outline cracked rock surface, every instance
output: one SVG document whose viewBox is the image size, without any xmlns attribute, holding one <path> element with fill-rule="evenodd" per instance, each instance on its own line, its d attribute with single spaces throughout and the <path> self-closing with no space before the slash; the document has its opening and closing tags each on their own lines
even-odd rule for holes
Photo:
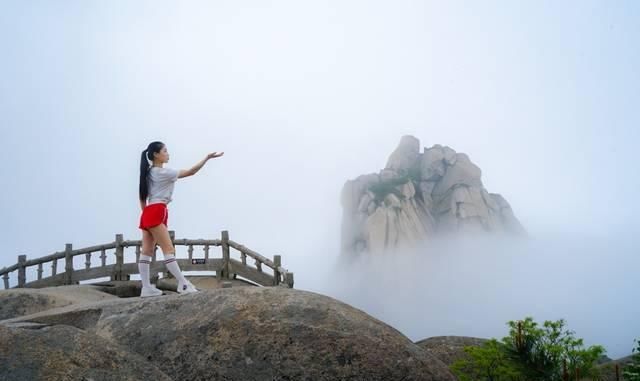
<svg viewBox="0 0 640 381">
<path fill-rule="evenodd" d="M 69 305 L 0 321 L 0 379 L 79 379 L 108 380 L 115 379 L 202 380 L 426 380 L 454 380 L 446 365 L 428 351 L 413 343 L 399 331 L 361 311 L 337 300 L 317 293 L 281 287 L 241 287 L 207 290 L 188 295 L 168 295 L 151 298 L 106 299 Z"/>
</svg>

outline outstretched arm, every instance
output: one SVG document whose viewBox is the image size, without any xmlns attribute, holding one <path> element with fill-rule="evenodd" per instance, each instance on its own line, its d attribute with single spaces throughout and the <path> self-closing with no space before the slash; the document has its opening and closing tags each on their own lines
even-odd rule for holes
<svg viewBox="0 0 640 381">
<path fill-rule="evenodd" d="M 224 152 L 214 152 L 209 154 L 203 159 L 191 168 L 187 170 L 180 170 L 179 173 L 178 178 L 181 178 L 191 176 L 196 174 L 204 165 L 209 159 L 216 158 L 220 157 L 224 155 Z"/>
</svg>

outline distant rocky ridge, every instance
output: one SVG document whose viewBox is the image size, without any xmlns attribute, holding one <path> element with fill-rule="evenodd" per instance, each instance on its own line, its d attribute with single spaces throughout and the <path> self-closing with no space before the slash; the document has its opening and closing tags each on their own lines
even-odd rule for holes
<svg viewBox="0 0 640 381">
<path fill-rule="evenodd" d="M 448 146 L 435 145 L 420 152 L 420 141 L 412 136 L 403 136 L 398 147 L 390 156 L 384 169 L 379 172 L 360 176 L 353 180 L 347 181 L 342 190 L 341 200 L 343 209 L 342 232 L 342 250 L 346 253 L 377 252 L 402 247 L 409 247 L 428 240 L 433 237 L 453 233 L 480 232 L 498 232 L 517 235 L 526 235 L 525 230 L 515 216 L 509 204 L 501 195 L 487 192 L 481 180 L 481 170 L 463 153 L 458 153 Z"/>
</svg>

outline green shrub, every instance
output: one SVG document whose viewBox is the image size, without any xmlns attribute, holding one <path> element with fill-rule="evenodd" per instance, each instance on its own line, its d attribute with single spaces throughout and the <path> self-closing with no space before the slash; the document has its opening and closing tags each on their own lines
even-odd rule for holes
<svg viewBox="0 0 640 381">
<path fill-rule="evenodd" d="M 624 367 L 623 375 L 625 381 L 640 381 L 640 339 L 633 340 L 637 343 L 637 348 L 634 348 L 632 352 L 634 353 L 631 363 Z"/>
<path fill-rule="evenodd" d="M 507 322 L 510 328 L 509 336 L 504 337 L 500 343 L 495 339 L 486 343 L 481 348 L 466 347 L 465 350 L 470 356 L 453 364 L 451 368 L 461 380 L 476 380 L 499 381 L 505 380 L 552 381 L 562 381 L 566 371 L 569 379 L 575 379 L 578 372 L 581 377 L 599 377 L 599 371 L 595 365 L 596 361 L 605 351 L 603 347 L 598 345 L 584 348 L 582 339 L 576 338 L 573 332 L 565 329 L 565 321 L 561 319 L 557 321 L 545 321 L 541 328 L 531 317 L 527 317 L 523 320 Z"/>
<path fill-rule="evenodd" d="M 369 187 L 369 189 L 374 195 L 374 199 L 378 202 L 382 202 L 388 194 L 392 193 L 402 199 L 404 195 L 396 188 L 400 185 L 406 184 L 409 180 L 409 175 L 405 175 L 400 177 L 383 182 L 377 183 Z"/>
<path fill-rule="evenodd" d="M 414 185 L 420 182 L 421 171 L 419 166 L 415 166 L 401 173 L 399 177 L 389 180 L 371 185 L 369 189 L 374 195 L 374 199 L 379 203 L 383 201 L 387 195 L 392 193 L 401 199 L 405 199 L 401 192 L 397 188 L 398 186 L 406 184 L 410 181 L 414 181 Z"/>
<path fill-rule="evenodd" d="M 468 354 L 468 360 L 458 360 L 452 364 L 451 369 L 460 381 L 474 381 L 479 380 L 502 381 L 508 381 L 517 380 L 521 373 L 516 364 L 509 359 L 504 345 L 495 339 L 491 339 L 480 347 L 468 346 L 464 348 L 464 352 Z"/>
</svg>

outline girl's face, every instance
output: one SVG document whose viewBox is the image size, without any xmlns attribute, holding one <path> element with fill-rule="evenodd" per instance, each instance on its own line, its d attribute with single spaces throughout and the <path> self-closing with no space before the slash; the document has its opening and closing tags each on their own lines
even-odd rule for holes
<svg viewBox="0 0 640 381">
<path fill-rule="evenodd" d="M 169 154 L 167 149 L 165 145 L 158 153 L 154 153 L 154 161 L 160 163 L 167 163 L 169 160 Z"/>
</svg>

